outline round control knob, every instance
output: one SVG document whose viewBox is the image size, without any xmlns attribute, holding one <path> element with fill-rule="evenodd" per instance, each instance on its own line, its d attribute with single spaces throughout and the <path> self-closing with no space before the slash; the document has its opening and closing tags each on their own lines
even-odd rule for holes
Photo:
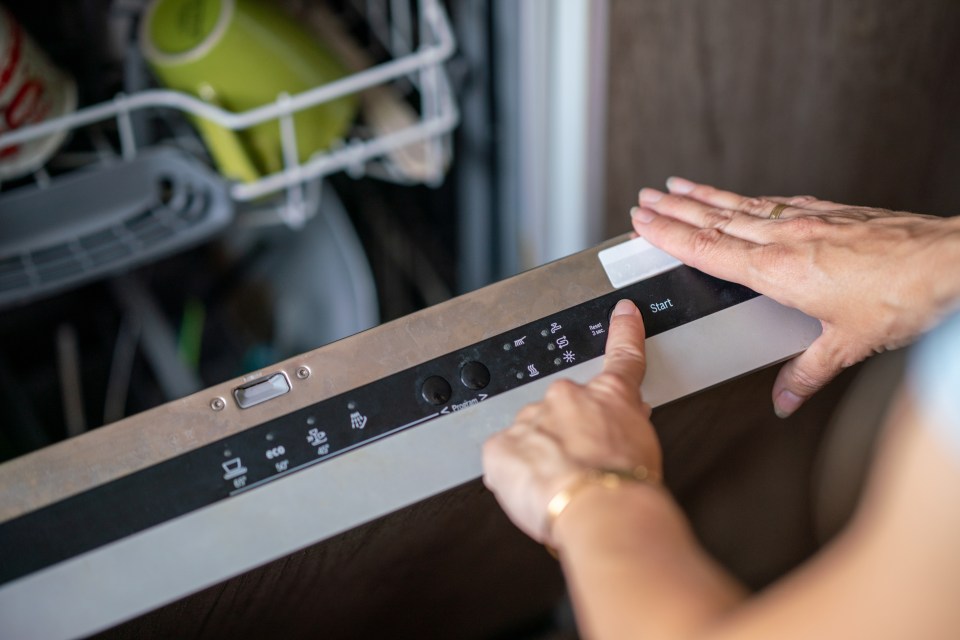
<svg viewBox="0 0 960 640">
<path fill-rule="evenodd" d="M 490 380 L 490 373 L 486 366 L 479 362 L 475 361 L 470 361 L 463 365 L 460 372 L 461 383 L 469 389 L 478 390 L 486 387 Z"/>
<path fill-rule="evenodd" d="M 421 388 L 421 394 L 424 400 L 434 405 L 440 405 L 445 403 L 450 399 L 452 392 L 450 384 L 443 378 L 439 376 L 431 376 L 425 380 Z"/>
</svg>

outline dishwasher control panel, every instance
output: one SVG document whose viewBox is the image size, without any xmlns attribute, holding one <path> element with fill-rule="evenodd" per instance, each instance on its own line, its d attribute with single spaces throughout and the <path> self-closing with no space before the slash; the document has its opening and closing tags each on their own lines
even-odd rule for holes
<svg viewBox="0 0 960 640">
<path fill-rule="evenodd" d="M 629 298 L 639 305 L 648 338 L 758 296 L 753 291 L 682 266 L 599 297 L 292 412 L 272 418 L 252 428 L 0 524 L 0 548 L 32 550 L 0 562 L 0 584 L 209 505 L 249 491 L 293 473 L 445 415 L 477 407 L 490 398 L 603 355 L 611 310 L 619 299 Z M 234 389 L 230 401 L 242 408 L 268 404 L 280 396 L 299 392 L 296 379 L 276 370 Z M 336 372 L 312 371 L 310 376 L 336 375 Z"/>
</svg>

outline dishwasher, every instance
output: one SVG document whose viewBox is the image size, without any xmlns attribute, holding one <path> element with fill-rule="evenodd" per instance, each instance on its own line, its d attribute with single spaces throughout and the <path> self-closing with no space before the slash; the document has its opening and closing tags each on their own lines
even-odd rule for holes
<svg viewBox="0 0 960 640">
<path fill-rule="evenodd" d="M 453 161 L 451 134 L 461 117 L 448 67 L 457 45 L 445 5 L 435 0 L 331 3 L 341 13 L 362 16 L 361 36 L 381 55 L 353 62 L 351 75 L 241 115 L 151 83 L 133 38 L 143 2 L 112 4 L 120 29 L 123 92 L 45 122 L 2 134 L 0 145 L 15 145 L 67 132 L 65 150 L 49 165 L 5 184 L 0 194 L 0 330 L 13 321 L 52 329 L 46 350 L 25 340 L 0 354 L 5 435 L 22 441 L 0 466 L 0 635 L 13 638 L 146 637 L 493 637 L 558 600 L 564 587 L 556 561 L 512 527 L 479 480 L 481 444 L 558 378 L 586 381 L 600 370 L 611 309 L 621 297 L 636 301 L 645 319 L 650 370 L 643 392 L 657 407 L 791 357 L 819 335 L 819 323 L 750 290 L 691 269 L 637 239 L 621 236 L 454 297 L 418 252 L 432 236 L 447 238 L 434 220 L 404 222 L 385 216 L 357 220 L 355 204 L 381 188 L 388 210 L 425 186 L 435 198 Z M 286 163 L 274 173 L 251 181 L 225 181 L 191 125 L 199 117 L 233 131 L 261 121 L 277 124 Z M 304 160 L 295 153 L 296 112 L 356 91 L 402 115 L 385 125 L 369 112 L 340 144 Z M 418 274 L 415 306 L 391 300 L 406 271 Z M 316 2 L 279 3 L 320 30 Z M 53 437 L 37 426 L 61 409 L 66 431 Z M 92 429 L 87 396 L 105 397 L 101 426 Z M 77 334 L 99 336 L 106 347 L 93 359 Z M 61 403 L 25 400 L 62 394 Z M 368 188 L 368 178 L 397 187 Z M 75 324 L 57 320 L 68 307 Z"/>
</svg>

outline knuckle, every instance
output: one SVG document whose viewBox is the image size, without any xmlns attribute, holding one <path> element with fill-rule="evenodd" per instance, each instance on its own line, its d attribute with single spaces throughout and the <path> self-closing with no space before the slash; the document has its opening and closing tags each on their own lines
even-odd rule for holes
<svg viewBox="0 0 960 640">
<path fill-rule="evenodd" d="M 799 216 L 785 221 L 789 226 L 789 231 L 792 236 L 802 239 L 817 236 L 822 233 L 824 228 L 828 223 L 822 218 L 818 216 Z"/>
<path fill-rule="evenodd" d="M 795 196 L 789 199 L 788 203 L 793 206 L 800 206 L 809 204 L 817 201 L 816 197 L 809 195 L 803 195 L 799 196 Z"/>
<path fill-rule="evenodd" d="M 716 230 L 723 231 L 729 224 L 732 218 L 733 212 L 725 209 L 717 208 L 711 208 L 706 212 L 705 219 L 705 226 Z"/>
<path fill-rule="evenodd" d="M 645 353 L 642 347 L 633 343 L 619 344 L 615 349 L 608 352 L 606 357 L 608 361 L 645 362 Z"/>
<path fill-rule="evenodd" d="M 612 372 L 606 372 L 599 374 L 595 380 L 596 386 L 610 393 L 621 396 L 629 396 L 636 393 L 637 389 L 633 388 L 632 384 L 622 376 Z"/>
<path fill-rule="evenodd" d="M 714 228 L 700 228 L 693 232 L 692 244 L 693 254 L 695 258 L 706 257 L 712 254 L 715 250 L 721 239 L 722 232 Z"/>
<path fill-rule="evenodd" d="M 749 198 L 745 198 L 741 201 L 740 206 L 741 209 L 751 214 L 759 215 L 765 213 L 769 207 L 769 201 L 761 198 L 751 197 Z"/>
<path fill-rule="evenodd" d="M 814 372 L 798 367 L 792 373 L 792 381 L 794 386 L 805 396 L 810 395 L 821 388 L 826 381 L 822 372 Z"/>
<path fill-rule="evenodd" d="M 570 399 L 576 392 L 578 385 L 570 380 L 563 379 L 552 382 L 546 391 L 545 396 L 548 400 L 557 401 L 564 401 Z"/>
<path fill-rule="evenodd" d="M 521 422 L 529 420 L 535 417 L 538 412 L 538 404 L 530 404 L 525 406 L 517 413 L 516 418 L 516 422 Z"/>
</svg>

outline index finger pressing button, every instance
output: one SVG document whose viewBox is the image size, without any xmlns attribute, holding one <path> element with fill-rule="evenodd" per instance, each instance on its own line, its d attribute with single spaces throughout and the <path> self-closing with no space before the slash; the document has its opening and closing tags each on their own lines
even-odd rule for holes
<svg viewBox="0 0 960 640">
<path fill-rule="evenodd" d="M 639 387 L 645 372 L 645 362 L 644 345 L 645 331 L 642 317 L 639 310 L 632 301 L 625 299 L 618 302 L 614 309 L 611 319 L 604 361 L 604 371 L 616 374 Z"/>
</svg>

